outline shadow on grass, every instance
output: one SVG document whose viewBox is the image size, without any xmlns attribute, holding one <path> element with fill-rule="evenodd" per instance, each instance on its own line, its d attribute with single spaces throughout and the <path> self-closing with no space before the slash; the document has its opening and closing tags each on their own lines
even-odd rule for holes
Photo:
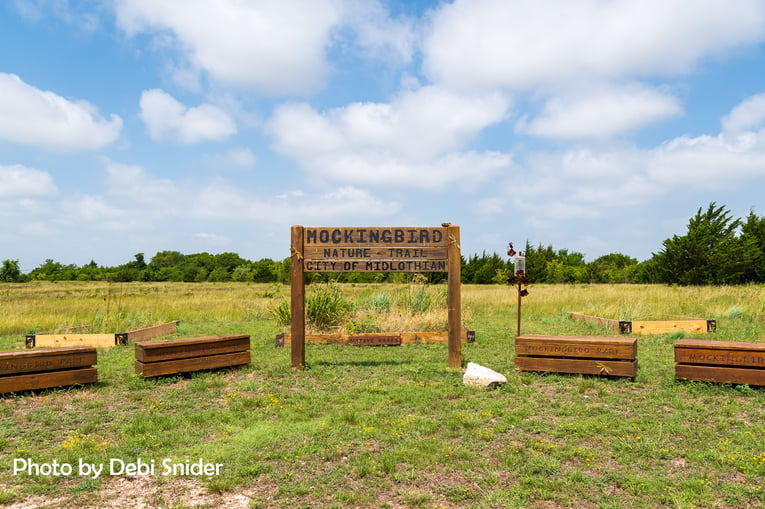
<svg viewBox="0 0 765 509">
<path fill-rule="evenodd" d="M 398 366 L 411 364 L 416 361 L 410 360 L 337 360 L 333 361 L 327 360 L 321 360 L 308 363 L 308 369 L 313 367 L 324 366 L 366 366 L 370 367 L 377 366 Z"/>
</svg>

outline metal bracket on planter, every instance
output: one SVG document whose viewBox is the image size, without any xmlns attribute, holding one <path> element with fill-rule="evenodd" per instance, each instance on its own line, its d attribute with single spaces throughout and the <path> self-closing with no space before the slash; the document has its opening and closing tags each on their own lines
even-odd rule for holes
<svg viewBox="0 0 765 509">
<path fill-rule="evenodd" d="M 128 333 L 115 333 L 115 345 L 123 345 L 123 346 L 128 344 Z"/>
<path fill-rule="evenodd" d="M 27 335 L 26 336 L 26 348 L 34 348 L 36 343 L 36 335 L 34 334 L 29 334 Z"/>
<path fill-rule="evenodd" d="M 469 343 L 474 343 L 475 341 L 475 331 L 473 330 L 467 330 L 466 333 L 466 342 Z"/>
<path fill-rule="evenodd" d="M 622 334 L 631 334 L 632 332 L 632 322 L 630 321 L 619 321 L 619 332 Z"/>
<path fill-rule="evenodd" d="M 276 335 L 276 342 L 275 346 L 278 347 L 284 347 L 284 337 L 285 339 L 284 333 L 281 333 Z"/>
<path fill-rule="evenodd" d="M 707 332 L 716 332 L 716 320 L 714 319 L 708 319 L 707 322 Z"/>
</svg>

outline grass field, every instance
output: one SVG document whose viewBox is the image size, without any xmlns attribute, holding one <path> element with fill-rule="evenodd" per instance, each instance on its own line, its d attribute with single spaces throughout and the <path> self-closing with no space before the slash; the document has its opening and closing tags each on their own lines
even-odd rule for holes
<svg viewBox="0 0 765 509">
<path fill-rule="evenodd" d="M 683 335 L 638 336 L 639 368 L 636 380 L 516 372 L 513 368 L 517 292 L 508 286 L 463 286 L 462 299 L 464 324 L 476 332 L 476 343 L 463 345 L 463 363 L 476 362 L 507 375 L 508 383 L 495 391 L 464 387 L 461 371 L 448 369 L 446 345 L 379 347 L 307 345 L 305 372 L 292 372 L 289 349 L 274 347 L 275 334 L 289 330 L 278 323 L 280 305 L 289 299 L 289 286 L 244 284 L 34 283 L 0 286 L 0 350 L 23 349 L 26 333 L 60 332 L 87 324 L 89 332 L 121 332 L 180 319 L 177 337 L 250 333 L 252 340 L 252 363 L 245 368 L 147 380 L 134 376 L 132 346 L 99 350 L 99 382 L 93 386 L 0 397 L 0 505 L 15 507 L 408 507 L 431 508 L 474 507 L 677 507 L 755 508 L 765 506 L 765 388 L 674 381 L 672 344 Z M 765 341 L 765 287 L 565 286 L 532 285 L 523 302 L 523 333 L 615 335 L 590 324 L 569 320 L 569 311 L 623 320 L 717 319 L 716 340 Z M 445 286 L 343 285 L 337 288 L 348 305 L 339 327 L 347 331 L 437 330 L 446 328 Z M 73 475 L 13 474 L 17 460 L 74 465 Z M 218 475 L 163 475 L 164 460 L 184 465 L 202 462 L 222 465 Z M 119 466 L 155 463 L 153 474 L 126 475 Z M 79 462 L 106 467 L 98 478 L 78 475 Z M 323 289 L 309 286 L 309 296 Z"/>
</svg>

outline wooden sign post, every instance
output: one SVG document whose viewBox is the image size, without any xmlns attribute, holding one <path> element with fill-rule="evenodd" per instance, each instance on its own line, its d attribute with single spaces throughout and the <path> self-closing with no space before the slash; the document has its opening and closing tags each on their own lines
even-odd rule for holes
<svg viewBox="0 0 765 509">
<path fill-rule="evenodd" d="M 305 227 L 297 225 L 291 227 L 291 356 L 293 369 L 302 370 L 305 366 L 305 291 L 304 272 L 448 272 L 448 360 L 450 368 L 461 368 L 461 276 L 460 235 L 459 226 L 451 225 L 435 227 Z"/>
</svg>

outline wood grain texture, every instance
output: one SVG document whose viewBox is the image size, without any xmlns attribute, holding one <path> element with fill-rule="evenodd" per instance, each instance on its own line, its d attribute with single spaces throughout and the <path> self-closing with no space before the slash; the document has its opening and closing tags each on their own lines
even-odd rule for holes
<svg viewBox="0 0 765 509">
<path fill-rule="evenodd" d="M 127 337 L 129 343 L 153 338 L 161 336 L 165 336 L 175 334 L 177 325 L 181 322 L 177 320 L 175 321 L 169 322 L 150 327 L 130 331 L 126 333 Z"/>
<path fill-rule="evenodd" d="M 208 356 L 228 353 L 245 351 L 250 349 L 250 335 L 223 335 L 218 336 L 150 341 L 135 343 L 135 359 L 145 363 Z"/>
<path fill-rule="evenodd" d="M 97 347 L 101 348 L 112 347 L 116 344 L 115 333 L 99 334 L 75 334 L 38 334 L 34 336 L 35 340 L 35 347 L 59 347 L 82 346 Z"/>
<path fill-rule="evenodd" d="M 303 370 L 305 366 L 305 281 L 303 264 L 304 252 L 304 227 L 298 225 L 291 228 L 291 293 L 290 297 L 291 323 L 291 332 L 293 340 L 291 344 L 291 366 L 293 370 Z"/>
<path fill-rule="evenodd" d="M 684 364 L 676 364 L 675 369 L 675 377 L 679 380 L 705 381 L 721 383 L 746 384 L 760 386 L 765 386 L 765 370 L 759 369 L 715 366 Z"/>
<path fill-rule="evenodd" d="M 251 360 L 250 351 L 225 354 L 205 356 L 146 363 L 136 360 L 135 363 L 135 373 L 147 378 L 174 374 L 194 372 L 202 370 L 241 366 L 249 364 Z"/>
<path fill-rule="evenodd" d="M 755 385 L 761 386 L 765 385 L 765 343 L 721 341 L 693 339 L 682 339 L 674 344 L 675 372 L 676 379 Z"/>
<path fill-rule="evenodd" d="M 0 375 L 10 375 L 23 373 L 56 371 L 94 366 L 97 362 L 97 349 L 92 347 L 75 346 L 77 347 L 43 348 L 43 349 L 0 352 Z"/>
<path fill-rule="evenodd" d="M 572 374 L 585 374 L 606 376 L 635 377 L 637 372 L 637 360 L 622 361 L 616 360 L 578 359 L 546 357 L 516 357 L 515 364 L 516 369 L 524 371 L 550 372 Z"/>
<path fill-rule="evenodd" d="M 195 338 L 189 338 L 141 342 L 135 343 L 135 372 L 145 378 L 226 367 L 231 367 L 249 364 L 251 358 L 250 353 L 250 335 L 224 335 Z"/>
<path fill-rule="evenodd" d="M 452 369 L 458 369 L 462 368 L 461 345 L 462 322 L 461 305 L 461 243 L 459 226 L 451 225 L 446 228 L 446 233 L 448 244 L 448 293 L 447 297 L 449 338 L 448 343 L 448 366 Z"/>
<path fill-rule="evenodd" d="M 515 343 L 516 355 L 531 356 L 563 357 L 580 358 L 611 359 L 633 360 L 637 358 L 637 340 L 633 338 L 614 337 L 562 336 L 540 335 L 522 335 L 517 337 Z"/>
<path fill-rule="evenodd" d="M 614 330 L 619 330 L 619 321 L 617 320 L 593 316 L 582 313 L 573 312 L 569 314 L 571 319 L 593 324 L 599 327 L 602 327 Z"/>
<path fill-rule="evenodd" d="M 679 331 L 683 331 L 691 333 L 707 333 L 707 319 L 687 319 L 685 320 L 646 321 L 632 321 L 632 334 L 642 334 L 646 335 L 653 334 L 665 334 Z"/>
<path fill-rule="evenodd" d="M 637 342 L 636 338 L 612 337 L 564 336 L 538 335 L 519 335 L 515 341 L 515 368 L 522 371 L 531 371 L 628 377 L 635 378 L 637 370 Z"/>
<path fill-rule="evenodd" d="M 64 387 L 73 385 L 94 383 L 98 381 L 97 367 L 90 368 L 70 369 L 68 370 L 26 374 L 0 377 L 0 393 L 20 392 L 25 391 L 58 387 Z"/>
<path fill-rule="evenodd" d="M 437 331 L 433 332 L 409 332 L 342 334 L 338 333 L 318 334 L 305 334 L 305 342 L 311 344 L 364 344 L 366 340 L 363 338 L 371 338 L 378 337 L 388 338 L 393 337 L 397 338 L 396 343 L 404 345 L 411 344 L 444 344 L 448 343 L 448 332 L 444 331 Z M 291 334 L 287 333 L 276 335 L 276 341 L 275 343 L 277 347 L 285 347 L 291 345 Z M 464 329 L 460 334 L 460 340 L 465 343 L 474 341 L 474 331 Z M 376 340 L 370 340 L 368 344 L 372 344 Z"/>
</svg>

